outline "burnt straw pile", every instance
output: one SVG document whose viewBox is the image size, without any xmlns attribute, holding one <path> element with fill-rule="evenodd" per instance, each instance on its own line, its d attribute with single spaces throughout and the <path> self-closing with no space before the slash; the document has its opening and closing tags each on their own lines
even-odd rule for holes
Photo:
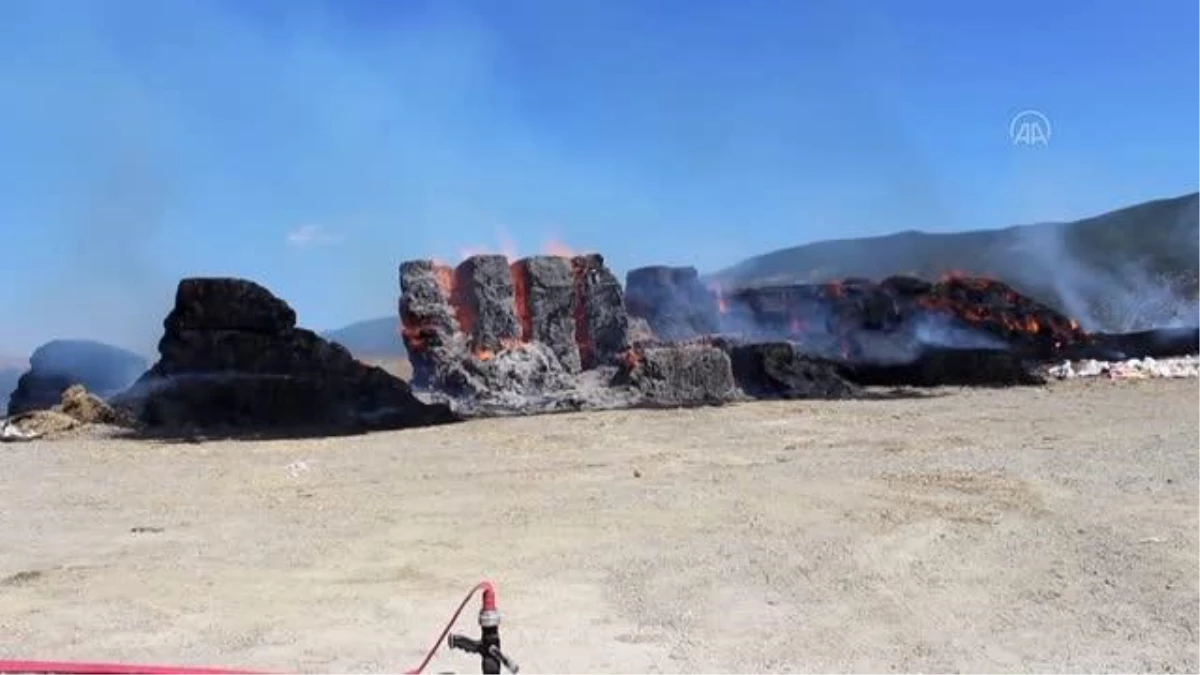
<svg viewBox="0 0 1200 675">
<path fill-rule="evenodd" d="M 158 346 L 160 358 L 134 385 L 113 399 L 116 404 L 131 412 L 142 426 L 165 433 L 195 431 L 312 430 L 316 432 L 359 431 L 429 425 L 456 420 L 447 406 L 422 402 L 414 396 L 406 383 L 381 369 L 357 362 L 343 346 L 323 339 L 313 332 L 296 326 L 296 314 L 289 305 L 255 282 L 231 278 L 189 278 L 179 282 L 174 307 L 164 321 L 164 334 Z"/>
<path fill-rule="evenodd" d="M 858 396 L 863 386 L 1010 386 L 1043 384 L 1035 369 L 1048 362 L 1102 355 L 1145 356 L 1164 351 L 1197 351 L 1195 330 L 1163 339 L 1163 332 L 1129 336 L 1090 336 L 1072 319 L 998 281 L 960 276 L 932 282 L 910 277 L 722 290 L 707 287 L 693 268 L 657 266 L 630 271 L 624 289 L 598 254 L 571 257 L 533 256 L 512 262 L 500 255 L 472 256 L 454 268 L 424 259 L 400 265 L 400 331 L 413 365 L 413 385 L 424 396 L 449 403 L 465 414 L 512 413 L 633 406 L 708 404 L 747 398 L 842 398 Z"/>
</svg>

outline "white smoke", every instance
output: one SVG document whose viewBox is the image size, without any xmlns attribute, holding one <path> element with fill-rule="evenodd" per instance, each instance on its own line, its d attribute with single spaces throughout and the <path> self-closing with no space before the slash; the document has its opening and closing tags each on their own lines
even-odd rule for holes
<svg viewBox="0 0 1200 675">
<path fill-rule="evenodd" d="M 1068 245 L 1065 225 L 1045 224 L 1014 229 L 1010 248 L 1002 254 L 1013 266 L 1008 275 L 1027 289 L 1047 290 L 1055 296 L 1062 309 L 1086 330 L 1096 332 L 1120 332 L 1200 325 L 1200 306 L 1197 302 L 1197 280 L 1181 272 L 1175 277 L 1157 270 L 1152 260 L 1135 258 L 1107 268 L 1088 262 Z M 1190 248 L 1192 261 L 1200 255 L 1195 211 L 1181 209 L 1172 228 L 1168 228 L 1170 245 L 1182 259 Z M 1105 257 L 1131 256 L 1135 253 L 1115 250 Z M 1137 227 L 1143 224 L 1129 222 L 1127 227 Z"/>
</svg>

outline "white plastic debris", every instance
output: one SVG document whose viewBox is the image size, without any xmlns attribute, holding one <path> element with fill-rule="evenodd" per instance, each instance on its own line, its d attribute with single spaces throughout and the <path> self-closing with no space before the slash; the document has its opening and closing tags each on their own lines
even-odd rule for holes
<svg viewBox="0 0 1200 675">
<path fill-rule="evenodd" d="M 1112 379 L 1183 378 L 1193 378 L 1200 377 L 1200 356 L 1192 356 L 1155 359 L 1150 357 L 1120 361 L 1099 361 L 1092 359 L 1075 362 L 1065 361 L 1048 369 L 1048 375 L 1058 379 L 1073 379 L 1083 377 L 1098 377 L 1102 376 Z"/>
<path fill-rule="evenodd" d="M 0 423 L 0 442 L 14 442 L 35 440 L 43 435 L 42 433 L 30 431 L 23 429 L 15 423 L 9 420 L 2 420 Z"/>
</svg>

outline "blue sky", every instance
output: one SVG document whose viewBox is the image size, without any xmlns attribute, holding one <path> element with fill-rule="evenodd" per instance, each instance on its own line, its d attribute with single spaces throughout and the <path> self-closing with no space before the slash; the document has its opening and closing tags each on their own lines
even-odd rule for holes
<svg viewBox="0 0 1200 675">
<path fill-rule="evenodd" d="M 618 271 L 650 263 L 693 264 L 708 272 L 767 250 L 825 238 L 855 237 L 908 229 L 947 231 L 1085 216 L 1135 202 L 1194 191 L 1198 182 L 1197 4 L 1190 1 L 753 0 L 421 0 L 6 0 L 0 4 L 0 215 L 4 250 L 0 278 L 0 352 L 21 353 L 53 337 L 92 337 L 150 352 L 181 275 L 238 275 L 259 280 L 296 307 L 305 326 L 321 329 L 396 311 L 396 265 L 415 256 L 456 260 L 468 248 L 538 252 L 551 241 L 604 253 Z M 1011 116 L 1032 107 L 1051 119 L 1052 136 L 1045 147 L 1014 147 L 1008 135 Z"/>
</svg>

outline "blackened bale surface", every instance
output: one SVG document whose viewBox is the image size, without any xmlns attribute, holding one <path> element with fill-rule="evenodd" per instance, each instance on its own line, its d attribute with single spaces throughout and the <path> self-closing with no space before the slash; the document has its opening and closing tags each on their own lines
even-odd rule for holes
<svg viewBox="0 0 1200 675">
<path fill-rule="evenodd" d="M 832 363 L 800 356 L 791 344 L 784 342 L 733 345 L 729 351 L 732 370 L 736 383 L 747 394 L 756 398 L 781 399 L 841 399 L 856 396 L 859 392 L 858 388 L 844 379 Z"/>
<path fill-rule="evenodd" d="M 451 301 L 451 289 L 453 281 L 453 269 L 427 260 L 415 260 L 402 263 L 399 272 L 401 293 L 399 307 L 402 328 L 401 333 L 413 371 L 412 380 L 415 386 L 426 386 L 432 382 L 447 356 L 446 352 L 456 349 L 455 337 L 460 330 Z"/>
<path fill-rule="evenodd" d="M 191 299 L 178 303 L 163 325 L 168 327 L 159 345 L 161 358 L 136 384 L 113 401 L 135 415 L 144 425 L 167 432 L 203 430 L 236 431 L 360 430 L 417 426 L 453 421 L 455 417 L 446 405 L 428 405 L 415 398 L 406 383 L 376 367 L 370 367 L 355 360 L 346 349 L 303 329 L 282 326 L 270 333 L 258 322 L 253 330 L 242 330 L 244 316 L 294 316 L 290 306 L 253 282 L 236 279 L 185 279 L 180 288 L 204 288 L 206 302 L 233 302 L 250 297 L 256 306 L 249 310 L 199 305 L 182 289 L 178 297 Z M 209 317 L 208 329 L 178 327 L 198 325 L 184 319 L 191 315 Z M 233 317 L 232 325 L 219 325 L 212 317 Z"/>
<path fill-rule="evenodd" d="M 848 380 L 862 386 L 906 386 L 921 387 L 956 386 L 1000 387 L 1047 384 L 1045 379 L 1034 373 L 1020 355 L 1009 350 L 932 348 L 927 348 L 912 362 L 900 364 L 849 363 L 841 365 L 841 373 Z"/>
<path fill-rule="evenodd" d="M 478 255 L 466 259 L 455 269 L 454 303 L 457 310 L 460 328 L 469 336 L 473 349 L 494 351 L 509 343 L 520 340 L 521 330 L 516 314 L 514 287 L 511 271 L 506 257 L 502 255 Z"/>
<path fill-rule="evenodd" d="M 228 278 L 189 278 L 181 281 L 177 288 L 174 310 L 167 316 L 164 326 L 167 332 L 190 329 L 195 330 L 226 329 L 272 333 L 296 327 L 296 314 L 291 307 L 277 299 L 269 290 L 252 281 Z"/>
<path fill-rule="evenodd" d="M 634 347 L 626 358 L 626 362 L 616 376 L 615 383 L 630 385 L 642 394 L 644 405 L 678 406 L 716 404 L 727 402 L 736 397 L 736 389 L 729 357 L 723 350 L 716 346 L 700 344 Z"/>
<path fill-rule="evenodd" d="M 575 333 L 575 307 L 576 297 L 573 274 L 570 262 L 567 258 L 555 256 L 533 256 L 513 263 L 513 277 L 516 284 L 517 306 L 523 308 L 524 316 L 520 317 L 525 324 L 522 328 L 522 340 L 546 343 L 568 372 L 578 372 L 581 368 L 581 359 Z"/>
<path fill-rule="evenodd" d="M 1097 354 L 1099 358 L 1112 358 L 1125 359 L 1150 357 L 1155 358 L 1165 358 L 1192 355 L 1200 352 L 1200 329 L 1191 328 L 1168 328 L 1116 334 L 1101 333 L 1092 335 L 1091 347 Z"/>
<path fill-rule="evenodd" d="M 608 268 L 600 254 L 588 254 L 574 257 L 572 263 L 577 296 L 576 315 L 576 333 L 584 369 L 612 362 L 628 347 L 628 316 L 620 283 Z"/>
</svg>

